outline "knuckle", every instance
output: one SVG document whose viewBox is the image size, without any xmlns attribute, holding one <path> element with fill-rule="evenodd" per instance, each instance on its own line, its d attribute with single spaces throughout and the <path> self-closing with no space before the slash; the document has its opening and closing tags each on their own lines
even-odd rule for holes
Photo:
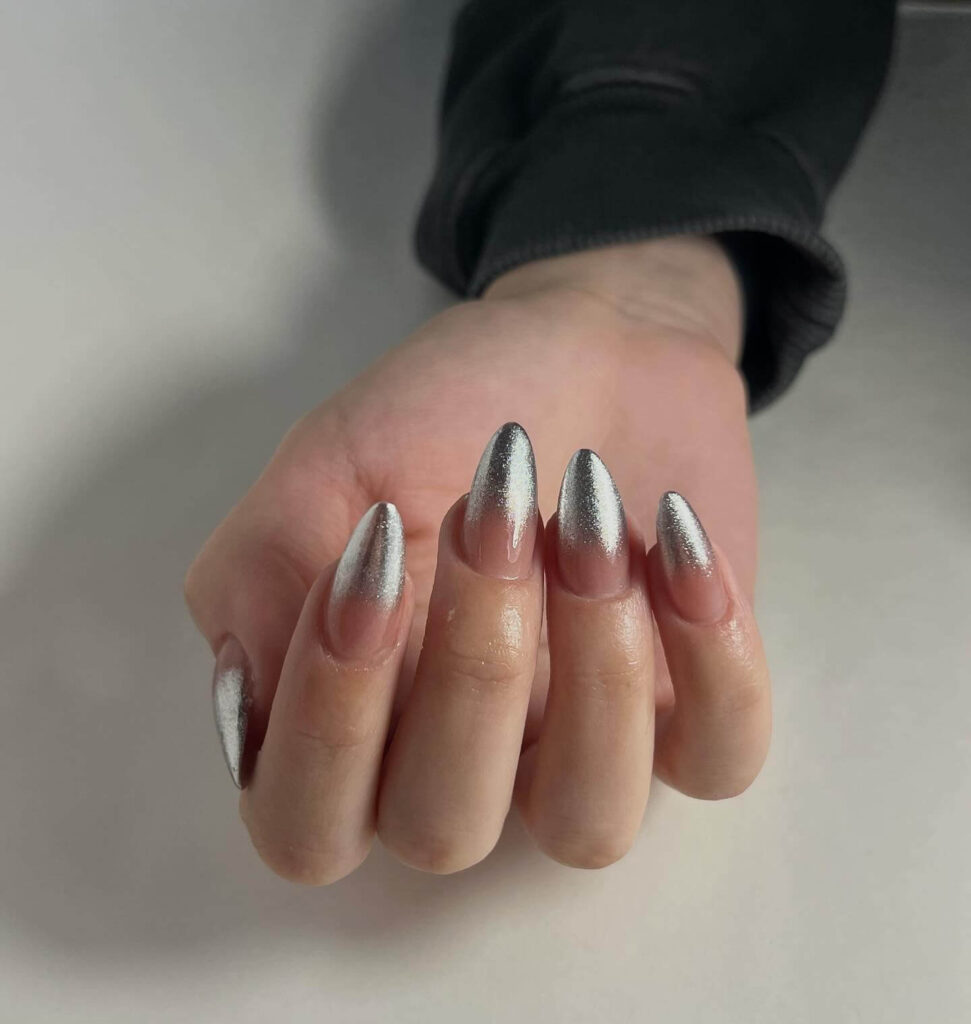
<svg viewBox="0 0 971 1024">
<path fill-rule="evenodd" d="M 716 676 L 710 679 L 693 681 L 696 691 L 697 713 L 713 723 L 723 723 L 727 728 L 732 720 L 748 718 L 768 709 L 770 691 L 765 679 L 753 674 L 744 679 Z"/>
<path fill-rule="evenodd" d="M 191 563 L 184 576 L 182 585 L 184 602 L 194 616 L 201 605 L 202 577 L 204 572 L 203 557 L 201 553 Z"/>
<path fill-rule="evenodd" d="M 609 667 L 599 667 L 595 669 L 587 669 L 577 666 L 568 666 L 561 676 L 571 690 L 579 691 L 596 700 L 613 702 L 621 700 L 638 698 L 644 694 L 650 676 L 648 664 L 642 659 L 633 657 Z"/>
<path fill-rule="evenodd" d="M 287 735 L 292 760 L 299 765 L 329 765 L 346 754 L 355 758 L 379 756 L 388 723 L 377 710 L 381 702 L 383 689 L 375 679 L 371 678 L 367 669 L 346 669 L 342 676 L 330 676 L 324 694 L 307 680 L 289 719 Z"/>
<path fill-rule="evenodd" d="M 247 636 L 262 638 L 281 664 L 291 634 L 313 580 L 310 568 L 270 535 L 221 538 L 221 526 L 187 569 L 183 582 L 183 593 L 187 607 L 198 629 L 212 644 L 228 632 L 241 637 Z"/>
<path fill-rule="evenodd" d="M 701 800 L 712 801 L 731 799 L 741 795 L 751 786 L 758 777 L 761 767 L 761 759 L 757 762 L 736 768 L 692 774 L 682 773 L 680 779 L 677 774 L 672 777 L 673 783 L 678 790 L 690 797 Z"/>
<path fill-rule="evenodd" d="M 428 828 L 409 828 L 383 827 L 379 824 L 378 833 L 382 842 L 397 859 L 415 869 L 434 874 L 451 874 L 472 866 L 483 858 L 489 851 L 480 852 L 470 842 L 468 838 L 455 833 L 451 834 Z"/>
<path fill-rule="evenodd" d="M 370 849 L 372 834 L 346 835 L 327 829 L 322 836 L 301 836 L 281 827 L 267 816 L 271 813 L 263 801 L 254 804 L 250 790 L 244 790 L 240 802 L 239 811 L 253 846 L 263 863 L 280 878 L 300 885 L 320 887 L 337 881 L 354 871 L 365 859 Z"/>
<path fill-rule="evenodd" d="M 714 789 L 710 799 L 731 799 L 741 795 L 750 788 L 757 778 L 758 772 L 749 772 L 726 780 Z"/>
<path fill-rule="evenodd" d="M 344 752 L 355 752 L 374 743 L 376 730 L 374 723 L 335 714 L 312 725 L 298 725 L 294 727 L 292 735 L 296 744 L 305 748 L 304 753 L 310 754 L 310 761 L 330 760 Z M 307 759 L 302 757 L 298 759 L 301 763 Z"/>
<path fill-rule="evenodd" d="M 560 863 L 568 866 L 585 869 L 598 869 L 606 867 L 622 859 L 630 850 L 633 844 L 633 838 L 616 829 L 585 827 L 579 824 L 562 821 L 538 831 L 536 835 L 537 842 L 544 853 Z"/>
<path fill-rule="evenodd" d="M 739 796 L 749 788 L 754 781 L 755 775 L 721 779 L 701 780 L 691 783 L 682 788 L 686 795 L 702 800 L 715 801 L 730 799 Z"/>
<path fill-rule="evenodd" d="M 732 716 L 749 714 L 760 709 L 768 695 L 768 690 L 761 679 L 753 679 L 728 690 L 723 699 L 723 711 L 727 714 Z"/>
<path fill-rule="evenodd" d="M 454 640 L 446 640 L 443 651 L 443 672 L 448 678 L 467 685 L 474 693 L 486 696 L 496 693 L 503 694 L 522 685 L 525 674 L 521 652 L 503 645 L 491 645 L 478 651 L 469 651 L 455 644 Z"/>
<path fill-rule="evenodd" d="M 233 567 L 241 563 L 237 531 L 230 525 L 237 514 L 235 511 L 215 527 L 193 559 L 183 578 L 183 594 L 191 612 L 196 616 L 205 615 L 214 604 L 224 603 L 223 593 Z"/>
<path fill-rule="evenodd" d="M 254 838 L 253 845 L 261 859 L 276 875 L 287 881 L 307 886 L 318 887 L 332 884 L 349 874 L 359 866 L 368 851 L 321 849 L 280 839 Z"/>
</svg>

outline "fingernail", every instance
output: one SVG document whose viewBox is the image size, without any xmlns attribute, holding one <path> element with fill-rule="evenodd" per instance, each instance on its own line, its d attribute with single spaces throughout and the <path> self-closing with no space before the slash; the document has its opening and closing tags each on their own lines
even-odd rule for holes
<svg viewBox="0 0 971 1024">
<path fill-rule="evenodd" d="M 338 564 L 332 584 L 326 615 L 327 640 L 334 653 L 347 658 L 367 658 L 394 642 L 397 613 L 403 593 L 405 564 L 405 543 L 403 525 L 397 508 L 389 502 L 381 502 L 372 506 L 359 521 Z"/>
<path fill-rule="evenodd" d="M 714 622 L 721 618 L 727 608 L 728 598 L 712 547 L 705 531 L 689 503 L 678 492 L 670 491 L 664 494 L 659 503 L 656 526 L 661 562 L 673 604 L 684 619 L 697 622 Z"/>
<path fill-rule="evenodd" d="M 528 575 L 531 568 L 537 528 L 536 475 L 534 455 L 527 433 L 519 424 L 510 422 L 501 427 L 492 437 L 481 456 L 468 497 L 462 528 L 462 541 L 466 557 L 472 567 L 487 575 L 513 580 Z"/>
<path fill-rule="evenodd" d="M 566 470 L 560 489 L 557 518 L 557 557 L 560 576 L 569 588 L 581 596 L 604 597 L 617 593 L 626 588 L 629 582 L 629 546 L 627 524 L 622 501 L 612 478 L 603 461 L 590 449 L 581 449 L 574 454 Z"/>
<path fill-rule="evenodd" d="M 249 662 L 239 641 L 233 636 L 228 636 L 218 653 L 213 676 L 212 693 L 215 722 L 224 758 L 233 781 L 237 788 L 243 787 L 242 769 L 245 750 L 249 712 L 252 702 L 252 678 Z"/>
</svg>

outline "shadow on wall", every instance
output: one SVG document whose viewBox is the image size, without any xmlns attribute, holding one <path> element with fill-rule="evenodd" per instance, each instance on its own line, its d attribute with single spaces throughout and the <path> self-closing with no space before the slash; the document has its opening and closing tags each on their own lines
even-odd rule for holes
<svg viewBox="0 0 971 1024">
<path fill-rule="evenodd" d="M 409 1 L 370 25 L 339 94 L 318 114 L 311 156 L 329 223 L 335 224 L 344 259 L 331 277 L 296 282 L 293 321 L 280 327 L 282 360 L 256 379 L 228 379 L 217 389 L 184 392 L 164 418 L 134 428 L 85 473 L 85 484 L 62 498 L 39 529 L 12 585 L 0 599 L 0 800 L 5 825 L 0 843 L 0 914 L 43 947 L 82 958 L 122 960 L 232 936 L 248 929 L 337 930 L 356 941 L 393 937 L 400 922 L 414 942 L 416 921 L 462 913 L 509 881 L 510 838 L 485 865 L 449 882 L 411 872 L 377 850 L 362 870 L 335 888 L 310 893 L 278 882 L 256 860 L 235 811 L 234 793 L 220 761 L 208 701 L 209 652 L 191 627 L 181 599 L 181 575 L 207 534 L 253 479 L 290 423 L 446 301 L 433 283 L 418 286 L 408 239 L 428 167 L 434 104 L 455 0 Z"/>
</svg>

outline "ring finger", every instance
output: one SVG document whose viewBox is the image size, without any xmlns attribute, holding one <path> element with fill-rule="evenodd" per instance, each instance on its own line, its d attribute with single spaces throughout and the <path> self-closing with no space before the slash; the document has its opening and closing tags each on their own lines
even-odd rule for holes
<svg viewBox="0 0 971 1024">
<path fill-rule="evenodd" d="M 640 537 L 630 537 L 622 502 L 607 468 L 594 452 L 584 449 L 575 454 L 564 475 L 557 515 L 548 528 L 547 597 L 551 676 L 542 729 L 535 747 L 526 753 L 516 796 L 526 824 L 539 846 L 556 860 L 578 867 L 602 867 L 622 857 L 634 842 L 645 809 L 651 777 L 654 717 L 654 673 L 653 630 L 640 557 L 632 557 L 641 547 Z"/>
</svg>

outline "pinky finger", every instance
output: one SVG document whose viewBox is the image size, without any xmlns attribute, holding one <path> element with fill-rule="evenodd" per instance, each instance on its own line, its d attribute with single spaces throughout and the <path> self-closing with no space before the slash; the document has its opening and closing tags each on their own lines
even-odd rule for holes
<svg viewBox="0 0 971 1024">
<path fill-rule="evenodd" d="M 769 675 L 754 614 L 739 590 L 726 559 L 714 549 L 688 502 L 674 491 L 661 498 L 657 522 L 658 544 L 648 553 L 648 576 L 652 606 L 675 691 L 675 706 L 658 725 L 655 771 L 662 780 L 694 798 L 717 799 L 738 795 L 755 780 L 767 753 L 771 729 L 771 704 Z"/>
</svg>

